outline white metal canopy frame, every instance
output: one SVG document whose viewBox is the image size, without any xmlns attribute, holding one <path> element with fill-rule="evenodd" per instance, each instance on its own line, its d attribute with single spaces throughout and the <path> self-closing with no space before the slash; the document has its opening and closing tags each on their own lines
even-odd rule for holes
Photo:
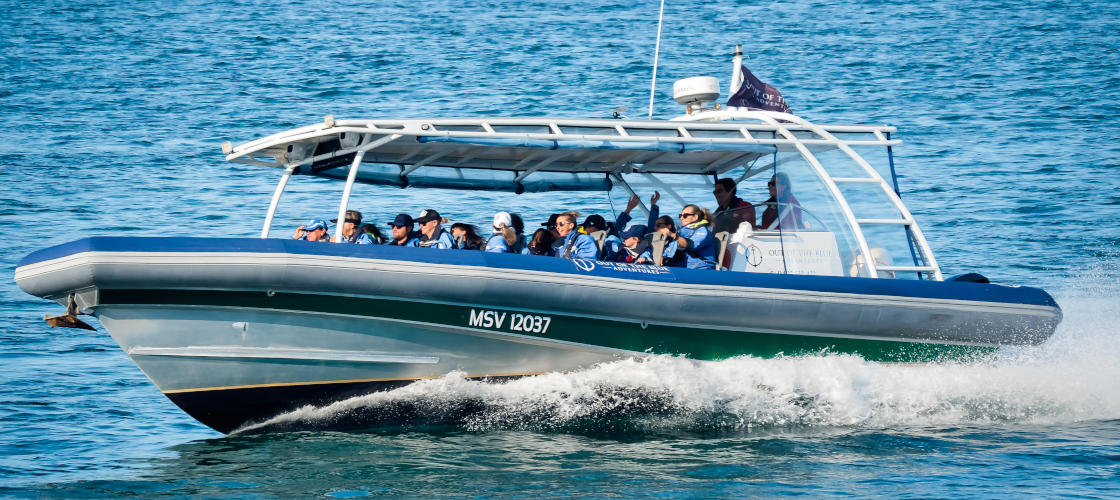
<svg viewBox="0 0 1120 500">
<path fill-rule="evenodd" d="M 354 182 L 392 186 L 527 192 L 609 190 L 616 186 L 634 192 L 628 179 L 644 179 L 680 199 L 671 186 L 657 178 L 657 174 L 694 174 L 709 180 L 743 167 L 735 182 L 772 170 L 792 157 L 804 160 L 834 198 L 856 242 L 869 276 L 878 277 L 880 271 L 916 272 L 928 279 L 943 280 L 940 270 L 920 228 L 890 183 L 852 148 L 864 145 L 890 147 L 902 143 L 889 137 L 896 128 L 884 125 L 817 125 L 791 114 L 735 108 L 691 114 L 675 120 L 638 121 L 605 119 L 525 118 L 407 119 L 337 120 L 328 115 L 321 123 L 285 131 L 234 147 L 228 142 L 222 144 L 227 161 L 285 169 L 272 197 L 260 237 L 267 237 L 280 198 L 292 174 L 346 179 L 337 219 L 343 221 Z M 876 265 L 862 227 L 896 225 L 905 228 L 913 254 L 914 266 Z M 877 186 L 901 216 L 895 219 L 857 217 L 838 185 L 847 183 Z M 833 176 L 816 155 L 833 149 L 845 153 L 863 173 L 857 176 Z M 775 161 L 759 166 L 758 160 L 773 156 Z M 776 153 L 794 153 L 779 161 Z M 342 231 L 336 231 L 335 241 L 340 241 Z"/>
</svg>

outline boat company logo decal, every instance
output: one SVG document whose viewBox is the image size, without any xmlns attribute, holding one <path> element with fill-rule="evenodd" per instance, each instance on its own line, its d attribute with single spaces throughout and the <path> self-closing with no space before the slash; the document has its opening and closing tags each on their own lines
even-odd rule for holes
<svg viewBox="0 0 1120 500">
<path fill-rule="evenodd" d="M 573 264 L 579 269 L 585 272 L 590 272 L 598 267 L 604 270 L 655 275 L 666 275 L 671 273 L 669 268 L 649 265 L 618 262 L 598 261 L 583 259 L 574 259 Z"/>
<path fill-rule="evenodd" d="M 471 308 L 468 326 L 510 331 L 543 334 L 547 333 L 551 320 L 550 316 L 529 315 L 517 313 L 510 313 L 491 310 L 478 310 Z M 508 317 L 509 322 L 505 323 Z"/>
<path fill-rule="evenodd" d="M 753 244 L 748 247 L 748 263 L 754 267 L 758 267 L 762 262 L 762 250 L 756 245 Z"/>
<path fill-rule="evenodd" d="M 596 261 L 583 259 L 574 259 L 573 262 L 576 267 L 586 272 L 590 272 L 591 270 L 595 269 L 596 265 Z"/>
</svg>

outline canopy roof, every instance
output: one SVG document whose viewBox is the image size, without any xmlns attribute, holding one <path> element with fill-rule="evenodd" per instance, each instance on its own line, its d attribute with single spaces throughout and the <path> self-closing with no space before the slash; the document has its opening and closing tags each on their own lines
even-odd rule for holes
<svg viewBox="0 0 1120 500">
<path fill-rule="evenodd" d="M 358 182 L 383 185 L 532 192 L 566 190 L 610 190 L 613 178 L 633 173 L 718 175 L 751 162 L 761 156 L 805 147 L 815 150 L 836 148 L 841 143 L 852 145 L 896 145 L 884 135 L 895 129 L 887 126 L 817 126 L 790 115 L 765 112 L 737 113 L 734 118 L 747 121 L 700 122 L 692 121 L 641 121 L 600 119 L 516 118 L 336 120 L 329 116 L 322 123 L 294 129 L 234 147 L 228 143 L 222 145 L 229 161 L 290 169 L 293 173 L 345 179 L 356 156 L 363 155 L 354 180 Z"/>
</svg>

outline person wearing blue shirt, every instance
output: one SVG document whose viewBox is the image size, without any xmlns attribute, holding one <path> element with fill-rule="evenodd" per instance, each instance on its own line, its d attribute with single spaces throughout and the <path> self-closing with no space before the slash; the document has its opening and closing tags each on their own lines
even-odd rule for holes
<svg viewBox="0 0 1120 500">
<path fill-rule="evenodd" d="M 441 249 L 454 249 L 455 245 L 453 240 L 449 234 L 443 230 L 441 224 L 442 218 L 438 212 L 432 209 L 426 209 L 414 220 L 419 225 L 421 234 L 418 243 L 418 247 Z"/>
<path fill-rule="evenodd" d="M 637 223 L 621 233 L 619 236 L 622 242 L 622 246 L 621 250 L 612 261 L 619 262 L 641 264 L 653 264 L 651 249 L 649 243 L 644 237 L 646 233 L 646 226 Z"/>
<path fill-rule="evenodd" d="M 386 243 L 388 245 L 414 247 L 418 246 L 418 238 L 416 238 L 413 230 L 414 222 L 411 216 L 407 214 L 402 213 L 397 215 L 395 219 L 388 224 L 392 227 L 392 239 Z"/>
<path fill-rule="evenodd" d="M 559 237 L 552 247 L 552 256 L 570 259 L 596 259 L 598 252 L 598 247 L 592 237 L 576 231 L 575 216 L 565 213 L 556 218 L 556 231 Z"/>
<path fill-rule="evenodd" d="M 498 253 L 508 253 L 512 252 L 512 246 L 516 241 L 516 233 L 512 227 L 512 216 L 508 213 L 503 211 L 495 214 L 492 224 L 493 229 L 493 233 L 486 242 L 483 249 L 485 252 Z"/>
<path fill-rule="evenodd" d="M 621 252 L 622 242 L 616 234 L 614 230 L 608 226 L 604 218 L 597 214 L 592 214 L 586 218 L 582 225 L 581 232 L 591 235 L 598 231 L 604 231 L 607 233 L 603 240 L 602 247 L 598 255 L 599 260 L 608 261 L 614 261 L 616 256 Z"/>
<path fill-rule="evenodd" d="M 709 228 L 710 223 L 705 213 L 698 206 L 691 204 L 685 206 L 680 213 L 680 220 L 681 226 L 679 232 L 674 232 L 667 228 L 660 228 L 659 231 L 668 236 L 670 240 L 677 243 L 678 247 L 684 251 L 685 257 L 685 267 L 692 269 L 715 269 L 715 240 Z"/>
<path fill-rule="evenodd" d="M 293 239 L 307 241 L 315 241 L 322 242 L 329 241 L 330 237 L 328 233 L 328 227 L 326 222 L 320 219 L 311 219 L 306 223 L 297 227 L 296 231 L 293 235 Z"/>
</svg>

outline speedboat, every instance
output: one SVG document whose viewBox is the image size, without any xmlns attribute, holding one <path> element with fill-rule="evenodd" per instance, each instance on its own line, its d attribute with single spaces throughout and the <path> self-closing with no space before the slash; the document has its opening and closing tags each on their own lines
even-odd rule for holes
<svg viewBox="0 0 1120 500">
<path fill-rule="evenodd" d="M 14 277 L 24 292 L 64 304 L 67 312 L 47 319 L 53 326 L 88 327 L 78 316 L 93 315 L 161 392 L 198 421 L 224 433 L 305 405 L 319 405 L 451 374 L 494 382 L 549 372 L 566 371 L 627 357 L 675 355 L 699 360 L 850 353 L 875 361 L 916 362 L 982 357 L 1004 346 L 1036 345 L 1051 336 L 1062 317 L 1058 304 L 1042 289 L 993 283 L 977 273 L 945 278 L 916 220 L 901 199 L 895 172 L 893 127 L 885 125 L 821 125 L 786 112 L 713 105 L 720 92 L 714 78 L 702 77 L 674 85 L 676 101 L 687 105 L 686 114 L 671 120 L 528 118 L 396 119 L 326 119 L 239 145 L 223 143 L 226 160 L 281 171 L 258 238 L 90 237 L 33 252 L 20 261 Z M 714 270 L 506 253 L 302 241 L 270 236 L 273 219 L 290 179 L 309 176 L 343 181 L 337 220 L 344 220 L 354 183 L 413 189 L 447 189 L 521 193 L 595 191 L 625 195 L 659 190 L 680 205 L 711 191 L 717 179 L 731 178 L 737 186 L 769 180 L 783 184 L 769 203 L 719 212 L 710 225 L 719 249 Z M 661 250 L 665 238 L 651 232 L 648 243 Z M 767 225 L 748 212 L 772 211 Z"/>
</svg>

